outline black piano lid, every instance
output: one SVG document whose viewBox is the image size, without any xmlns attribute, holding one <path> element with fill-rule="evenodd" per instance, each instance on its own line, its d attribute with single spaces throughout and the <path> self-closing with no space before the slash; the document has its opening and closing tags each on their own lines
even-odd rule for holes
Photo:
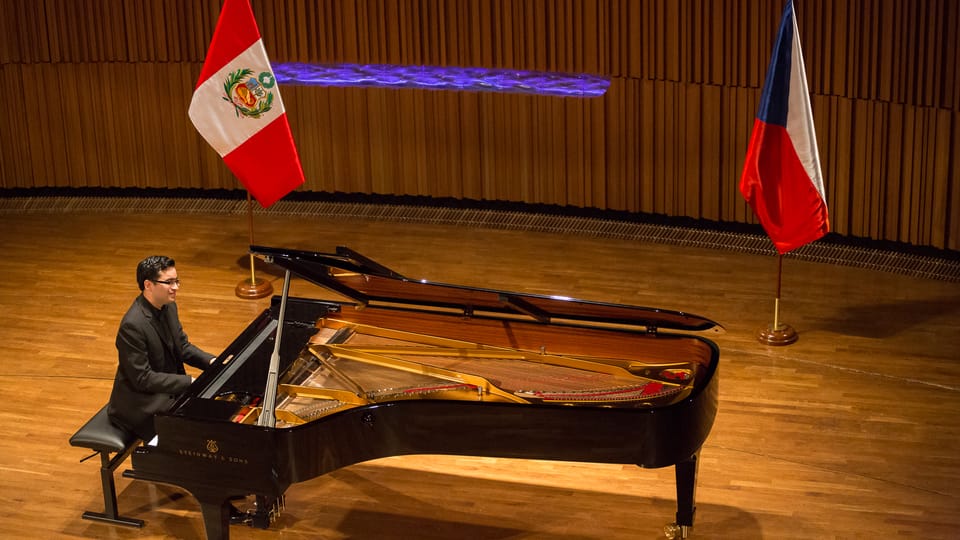
<svg viewBox="0 0 960 540">
<path fill-rule="evenodd" d="M 447 284 L 408 278 L 346 247 L 337 247 L 335 254 L 250 245 L 250 252 L 303 278 L 346 297 L 362 306 L 453 312 L 474 317 L 508 318 L 545 323 L 568 322 L 579 324 L 642 327 L 648 331 L 667 329 L 695 332 L 710 331 L 721 334 L 724 328 L 716 322 L 697 315 L 670 310 L 581 300 L 562 296 L 541 295 Z"/>
</svg>

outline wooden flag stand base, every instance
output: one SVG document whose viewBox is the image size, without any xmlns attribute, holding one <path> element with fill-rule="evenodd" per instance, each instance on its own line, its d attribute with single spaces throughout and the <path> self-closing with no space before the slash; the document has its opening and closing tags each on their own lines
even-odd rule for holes
<svg viewBox="0 0 960 540">
<path fill-rule="evenodd" d="M 759 342 L 767 345 L 776 346 L 782 346 L 791 344 L 797 341 L 798 335 L 794 329 L 789 325 L 780 323 L 777 327 L 769 325 L 759 330 L 758 335 Z"/>
<path fill-rule="evenodd" d="M 238 283 L 235 289 L 235 295 L 243 299 L 258 299 L 273 295 L 273 288 L 270 282 L 261 278 L 247 278 Z"/>
<path fill-rule="evenodd" d="M 791 344 L 797 341 L 798 335 L 796 331 L 789 325 L 781 323 L 779 319 L 780 307 L 781 278 L 782 274 L 782 254 L 778 256 L 778 265 L 774 320 L 772 324 L 766 326 L 760 329 L 758 333 L 758 339 L 760 343 L 773 346 L 783 346 Z"/>
</svg>

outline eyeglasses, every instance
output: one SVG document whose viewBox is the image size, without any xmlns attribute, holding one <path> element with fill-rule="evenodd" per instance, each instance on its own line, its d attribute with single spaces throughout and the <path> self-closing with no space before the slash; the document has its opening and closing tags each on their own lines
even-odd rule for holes
<svg viewBox="0 0 960 540">
<path fill-rule="evenodd" d="M 175 286 L 180 287 L 181 283 L 180 279 L 168 279 L 166 280 L 149 280 L 155 283 L 162 284 L 169 286 Z"/>
</svg>

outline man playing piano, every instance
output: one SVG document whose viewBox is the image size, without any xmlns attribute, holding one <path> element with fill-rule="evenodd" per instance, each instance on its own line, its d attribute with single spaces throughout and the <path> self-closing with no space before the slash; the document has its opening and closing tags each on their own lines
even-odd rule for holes
<svg viewBox="0 0 960 540">
<path fill-rule="evenodd" d="M 215 360 L 215 356 L 191 344 L 179 321 L 176 300 L 180 282 L 174 260 L 165 256 L 150 256 L 138 263 L 136 277 L 141 293 L 134 301 L 122 319 L 116 338 L 119 360 L 108 408 L 108 415 L 112 423 L 148 442 L 155 437 L 154 415 L 171 407 L 179 394 L 189 387 L 193 379 L 184 369 L 185 363 L 203 370 Z"/>
</svg>

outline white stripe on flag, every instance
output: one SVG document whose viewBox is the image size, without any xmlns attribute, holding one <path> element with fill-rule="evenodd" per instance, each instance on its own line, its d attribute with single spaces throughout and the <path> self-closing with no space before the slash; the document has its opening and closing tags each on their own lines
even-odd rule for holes
<svg viewBox="0 0 960 540">
<path fill-rule="evenodd" d="M 805 69 L 795 12 L 792 17 L 793 31 L 791 54 L 791 76 L 790 81 L 788 115 L 786 128 L 798 156 L 811 181 L 819 193 L 821 197 L 825 202 L 825 193 L 816 140 L 816 136 L 811 107 Z"/>
<path fill-rule="evenodd" d="M 264 72 L 269 72 L 273 78 L 271 67 L 261 39 L 257 41 L 196 88 L 189 109 L 189 116 L 201 136 L 223 157 L 285 112 L 278 88 L 273 86 L 274 97 L 271 109 L 257 118 L 251 118 L 237 113 L 232 102 L 228 102 L 225 90 L 225 84 L 230 74 L 241 69 L 251 69 L 255 78 Z"/>
</svg>

